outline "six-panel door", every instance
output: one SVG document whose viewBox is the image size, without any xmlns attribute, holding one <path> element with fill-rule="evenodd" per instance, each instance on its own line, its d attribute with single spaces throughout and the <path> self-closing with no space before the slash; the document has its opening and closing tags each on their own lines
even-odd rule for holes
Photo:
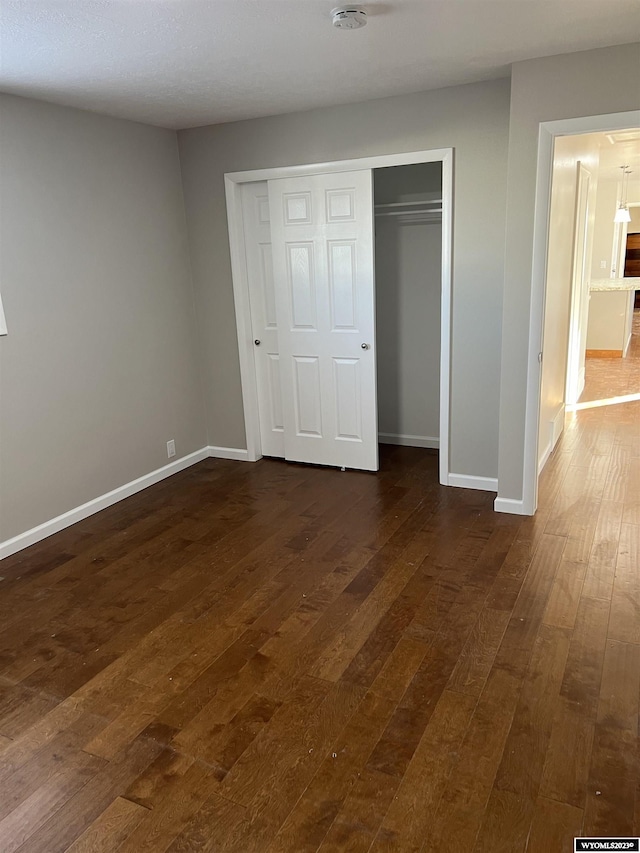
<svg viewBox="0 0 640 853">
<path fill-rule="evenodd" d="M 268 181 L 268 186 L 284 431 L 285 456 L 288 460 L 370 470 L 378 470 L 375 341 L 373 216 L 372 174 L 371 170 Z"/>
</svg>

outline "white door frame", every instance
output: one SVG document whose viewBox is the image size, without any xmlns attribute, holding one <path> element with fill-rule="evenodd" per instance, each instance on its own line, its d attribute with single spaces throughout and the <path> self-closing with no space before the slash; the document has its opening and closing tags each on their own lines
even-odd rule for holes
<svg viewBox="0 0 640 853">
<path fill-rule="evenodd" d="M 279 167 L 228 173 L 224 175 L 234 297 L 248 460 L 257 461 L 262 455 L 258 415 L 257 386 L 253 350 L 248 281 L 245 258 L 245 246 L 242 213 L 241 184 L 291 177 L 372 169 L 432 162 L 442 162 L 442 233 L 440 395 L 439 482 L 447 486 L 449 479 L 451 323 L 453 182 L 453 148 L 446 148 L 285 167 Z"/>
<path fill-rule="evenodd" d="M 537 508 L 538 492 L 538 465 L 537 456 L 541 394 L 541 364 L 540 357 L 543 350 L 543 336 L 546 290 L 546 272 L 554 141 L 559 136 L 611 131 L 640 126 L 640 110 L 605 115 L 584 117 L 540 123 L 539 133 L 534 222 L 527 380 L 523 472 L 523 497 L 521 507 L 514 511 L 513 501 L 509 501 L 509 511 L 532 516 Z M 497 497 L 494 508 L 503 510 L 503 499 Z"/>
</svg>

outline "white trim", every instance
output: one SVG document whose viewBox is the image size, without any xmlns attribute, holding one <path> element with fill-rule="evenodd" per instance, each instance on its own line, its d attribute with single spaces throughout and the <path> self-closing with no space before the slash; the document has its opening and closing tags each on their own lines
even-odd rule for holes
<svg viewBox="0 0 640 853">
<path fill-rule="evenodd" d="M 552 447 L 551 440 L 549 440 L 542 454 L 539 459 L 538 466 L 538 475 L 541 473 L 549 458 L 552 452 Z"/>
<path fill-rule="evenodd" d="M 5 315 L 2 302 L 2 296 L 0 292 L 0 337 L 8 334 Z"/>
<path fill-rule="evenodd" d="M 96 513 L 209 457 L 211 448 L 205 447 L 104 494 L 10 539 L 0 543 L 0 560 L 42 540 Z"/>
<path fill-rule="evenodd" d="M 521 515 L 531 515 L 534 513 L 527 510 L 522 500 L 518 500 L 498 497 L 494 502 L 494 510 L 498 512 Z"/>
<path fill-rule="evenodd" d="M 245 242 L 240 191 L 244 183 L 318 174 L 371 169 L 430 162 L 442 162 L 442 263 L 440 393 L 440 432 L 439 478 L 441 484 L 447 485 L 449 476 L 450 433 L 451 296 L 452 288 L 453 174 L 453 148 L 446 148 L 319 163 L 236 172 L 224 174 L 237 336 L 238 343 L 248 460 L 255 461 L 262 456 L 258 415 L 257 388 L 249 307 L 249 294 L 245 260 Z"/>
<path fill-rule="evenodd" d="M 215 446 L 208 446 L 206 449 L 210 458 L 216 458 L 243 461 L 256 461 L 255 459 L 251 459 L 247 449 L 243 449 Z"/>
<path fill-rule="evenodd" d="M 552 420 L 552 450 L 554 449 L 565 428 L 565 420 L 566 408 L 564 403 L 561 403 L 558 408 L 556 414 Z"/>
<path fill-rule="evenodd" d="M 439 449 L 439 441 L 438 437 L 412 435 L 410 434 L 398 434 L 381 432 L 378 434 L 379 442 L 383 444 L 435 449 Z"/>
<path fill-rule="evenodd" d="M 493 478 L 478 476 L 450 473 L 448 477 L 448 482 L 446 485 L 463 488 L 487 491 L 497 492 L 498 486 L 498 482 L 497 478 Z"/>
<path fill-rule="evenodd" d="M 565 403 L 559 404 L 559 406 L 553 418 L 548 422 L 549 432 L 547 445 L 543 453 L 540 457 L 538 465 L 538 474 L 540 474 L 554 449 L 564 429 L 565 409 Z"/>
<path fill-rule="evenodd" d="M 249 285 L 246 264 L 245 237 L 243 223 L 243 212 L 241 191 L 241 185 L 230 180 L 229 176 L 225 174 L 225 185 L 234 301 L 241 379 L 241 383 L 248 461 L 256 461 L 262 456 L 260 434 L 258 401 L 250 307 Z"/>
<path fill-rule="evenodd" d="M 498 497 L 494 505 L 496 511 L 524 514 L 533 514 L 537 507 L 538 477 L 538 434 L 539 430 L 541 366 L 538 357 L 542 349 L 546 287 L 546 267 L 554 141 L 557 136 L 617 130 L 640 125 L 640 111 L 631 111 L 614 114 L 567 119 L 540 123 L 539 134 L 533 242 L 526 402 L 524 440 L 523 479 L 523 500 Z"/>
<path fill-rule="evenodd" d="M 442 155 L 442 257 L 441 280 L 441 327 L 440 356 L 439 446 L 439 479 L 441 484 L 447 484 L 450 476 L 449 467 L 450 454 L 451 358 L 452 298 L 452 257 L 453 235 L 453 149 L 446 149 Z"/>
<path fill-rule="evenodd" d="M 390 154 L 344 160 L 280 167 L 226 173 L 224 177 L 234 184 L 329 173 L 380 168 L 392 166 L 410 165 L 418 163 L 442 161 L 451 154 L 452 148 L 436 149 Z"/>
</svg>

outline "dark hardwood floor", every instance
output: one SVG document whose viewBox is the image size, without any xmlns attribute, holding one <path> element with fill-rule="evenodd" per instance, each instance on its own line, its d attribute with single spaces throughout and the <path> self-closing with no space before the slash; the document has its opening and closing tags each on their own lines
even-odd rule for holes
<svg viewBox="0 0 640 853">
<path fill-rule="evenodd" d="M 439 487 L 435 453 L 409 448 L 384 448 L 380 475 L 316 469 L 264 460 L 255 465 L 209 460 L 4 561 L 0 567 L 0 845 L 2 853 L 213 851 L 382 851 L 457 853 L 559 853 L 572 850 L 573 835 L 628 835 L 639 832 L 638 708 L 640 683 L 640 401 L 577 410 L 542 476 L 539 513 L 532 519 L 494 514 L 492 494 Z M 636 344 L 617 377 L 601 378 L 613 366 L 589 363 L 585 401 L 640 389 L 640 352 Z"/>
</svg>

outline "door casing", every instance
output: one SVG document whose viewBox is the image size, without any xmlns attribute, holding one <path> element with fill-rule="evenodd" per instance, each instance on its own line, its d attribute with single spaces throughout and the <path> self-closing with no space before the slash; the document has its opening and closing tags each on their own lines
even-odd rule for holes
<svg viewBox="0 0 640 853">
<path fill-rule="evenodd" d="M 451 350 L 452 249 L 453 199 L 453 148 L 446 148 L 319 163 L 225 173 L 225 186 L 233 287 L 248 460 L 256 461 L 262 457 L 258 404 L 257 383 L 254 355 L 245 246 L 241 188 L 244 183 L 308 175 L 337 173 L 431 162 L 442 162 L 442 231 L 440 355 L 440 417 L 439 480 L 442 485 L 454 485 L 449 482 Z"/>
</svg>

